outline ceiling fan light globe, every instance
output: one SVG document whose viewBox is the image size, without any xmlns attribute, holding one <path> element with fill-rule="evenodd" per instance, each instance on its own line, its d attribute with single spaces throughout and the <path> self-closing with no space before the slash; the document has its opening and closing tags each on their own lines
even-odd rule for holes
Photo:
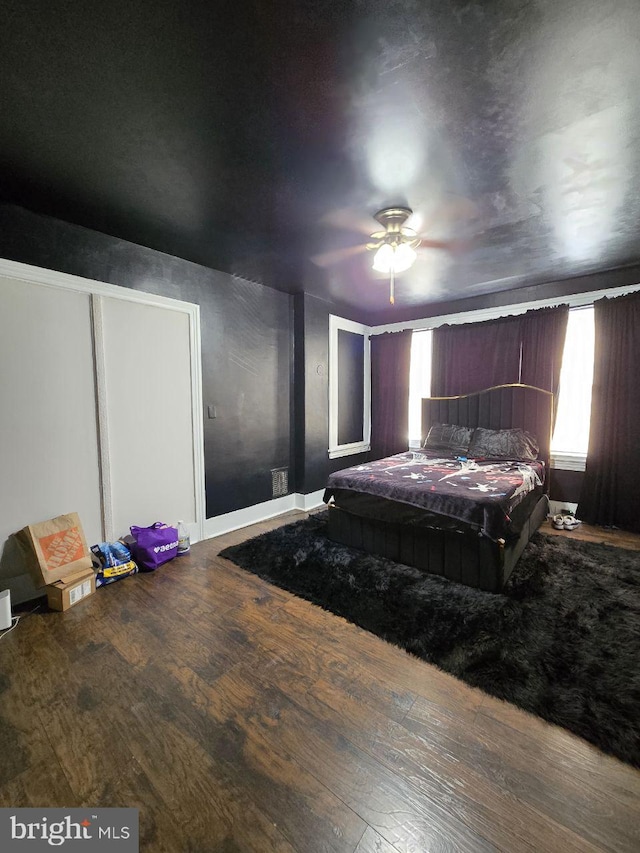
<svg viewBox="0 0 640 853">
<path fill-rule="evenodd" d="M 373 260 L 372 268 L 376 271 L 387 274 L 394 268 L 394 249 L 390 244 L 385 243 L 375 253 Z"/>
<path fill-rule="evenodd" d="M 401 243 L 396 249 L 394 254 L 393 263 L 394 273 L 401 273 L 407 270 L 412 266 L 416 259 L 417 255 L 413 248 L 409 245 L 405 243 Z"/>
</svg>

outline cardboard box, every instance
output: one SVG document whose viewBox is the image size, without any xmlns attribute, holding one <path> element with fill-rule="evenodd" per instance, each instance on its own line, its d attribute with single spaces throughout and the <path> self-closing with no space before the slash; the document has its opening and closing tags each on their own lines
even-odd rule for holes
<svg viewBox="0 0 640 853">
<path fill-rule="evenodd" d="M 37 586 L 50 585 L 78 571 L 90 569 L 92 565 L 91 555 L 77 513 L 71 513 L 35 524 L 28 525 L 19 532 L 18 537 L 24 545 L 27 553 L 27 562 Z"/>
<path fill-rule="evenodd" d="M 94 572 L 92 568 L 87 570 L 81 570 L 67 576 L 46 587 L 48 605 L 52 609 L 58 611 L 64 611 L 93 594 L 96 589 Z"/>
</svg>

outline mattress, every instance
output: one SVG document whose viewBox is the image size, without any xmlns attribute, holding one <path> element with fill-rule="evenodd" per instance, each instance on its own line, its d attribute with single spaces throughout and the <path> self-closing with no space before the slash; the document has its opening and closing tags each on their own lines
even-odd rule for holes
<svg viewBox="0 0 640 853">
<path fill-rule="evenodd" d="M 542 494 L 546 466 L 540 461 L 504 460 L 472 460 L 421 451 L 407 452 L 342 470 L 330 475 L 323 499 L 352 512 L 376 520 L 393 520 L 399 523 L 475 532 L 495 541 L 519 535 L 523 520 Z"/>
</svg>

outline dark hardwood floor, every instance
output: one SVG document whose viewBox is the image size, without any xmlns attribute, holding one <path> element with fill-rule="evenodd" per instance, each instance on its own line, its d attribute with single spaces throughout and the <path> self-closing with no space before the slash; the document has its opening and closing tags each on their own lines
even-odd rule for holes
<svg viewBox="0 0 640 853">
<path fill-rule="evenodd" d="M 36 611 L 0 642 L 0 806 L 137 806 L 140 810 L 142 850 L 201 853 L 290 851 L 352 853 L 421 853 L 425 851 L 563 852 L 640 850 L 640 773 L 567 732 L 482 693 L 331 614 L 266 583 L 217 556 L 222 547 L 301 516 L 296 513 L 196 545 L 189 557 L 179 558 L 153 574 L 133 577 L 103 589 L 64 614 Z"/>
<path fill-rule="evenodd" d="M 555 529 L 551 521 L 547 520 L 543 523 L 542 532 L 547 534 L 556 535 L 570 539 L 575 539 L 611 545 L 632 550 L 640 550 L 640 534 L 581 523 L 576 529 L 571 531 Z"/>
</svg>

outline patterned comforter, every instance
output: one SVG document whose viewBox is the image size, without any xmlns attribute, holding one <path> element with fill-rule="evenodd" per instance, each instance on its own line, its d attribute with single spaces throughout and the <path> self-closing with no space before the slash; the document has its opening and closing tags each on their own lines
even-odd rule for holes
<svg viewBox="0 0 640 853">
<path fill-rule="evenodd" d="M 544 483 L 545 467 L 542 461 L 477 460 L 446 457 L 422 450 L 407 452 L 338 471 L 329 476 L 324 498 L 327 504 L 336 491 L 345 490 L 380 497 L 416 507 L 466 523 L 486 536 L 496 539 L 502 536 L 510 520 L 510 515 L 529 493 Z"/>
</svg>

